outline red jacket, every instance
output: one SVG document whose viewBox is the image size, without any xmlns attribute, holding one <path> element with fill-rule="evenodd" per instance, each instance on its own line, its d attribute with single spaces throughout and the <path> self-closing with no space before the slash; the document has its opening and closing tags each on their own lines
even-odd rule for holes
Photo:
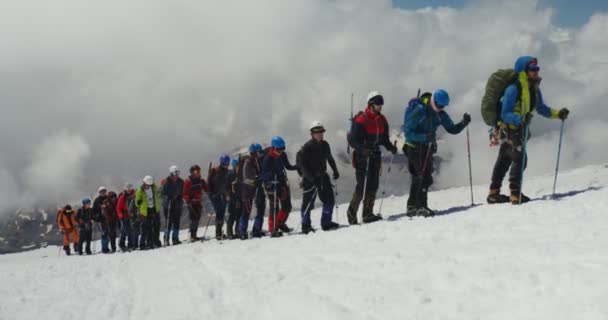
<svg viewBox="0 0 608 320">
<path fill-rule="evenodd" d="M 208 187 L 206 181 L 202 178 L 194 178 L 191 176 L 185 180 L 184 184 L 183 193 L 183 197 L 185 201 L 189 205 L 193 203 L 202 203 L 202 195 L 203 191 L 208 193 Z"/>
<path fill-rule="evenodd" d="M 121 193 L 118 199 L 117 207 L 116 208 L 117 214 L 119 219 L 124 220 L 129 220 L 130 217 L 128 205 L 129 204 L 128 197 L 133 197 L 129 200 L 133 201 L 134 201 L 135 192 L 134 191 L 129 194 L 126 191 Z"/>
<path fill-rule="evenodd" d="M 393 148 L 389 138 L 389 132 L 388 123 L 384 115 L 373 112 L 370 107 L 367 107 L 364 112 L 355 117 L 349 139 L 349 143 L 355 150 L 359 150 L 361 148 L 367 148 L 377 150 L 379 146 L 384 145 L 389 150 Z"/>
</svg>

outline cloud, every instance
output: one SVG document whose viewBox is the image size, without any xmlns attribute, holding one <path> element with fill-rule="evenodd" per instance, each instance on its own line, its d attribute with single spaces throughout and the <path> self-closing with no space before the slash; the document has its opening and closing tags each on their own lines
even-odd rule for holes
<svg viewBox="0 0 608 320">
<path fill-rule="evenodd" d="M 81 136 L 64 131 L 62 131 L 47 138 L 39 145 L 34 150 L 31 164 L 25 169 L 23 180 L 25 181 L 26 195 L 25 201 L 30 204 L 45 203 L 54 203 L 61 204 L 61 201 L 75 200 L 71 198 L 83 192 L 81 188 L 84 181 L 85 174 L 84 167 L 91 154 L 90 147 Z"/>
<path fill-rule="evenodd" d="M 282 134 L 293 151 L 307 139 L 307 125 L 314 119 L 322 120 L 328 128 L 327 136 L 336 152 L 347 147 L 343 134 L 349 114 L 350 93 L 355 92 L 356 109 L 360 109 L 367 92 L 376 89 L 384 93 L 387 104 L 384 109 L 392 127 L 400 127 L 405 104 L 419 88 L 430 91 L 439 86 L 448 89 L 454 102 L 448 111 L 456 121 L 467 111 L 474 116 L 471 133 L 475 182 L 487 184 L 497 150 L 487 148 L 487 134 L 479 113 L 479 103 L 487 77 L 496 69 L 512 66 L 517 56 L 525 54 L 538 55 L 545 80 L 542 87 L 547 103 L 555 107 L 570 106 L 573 114 L 566 127 L 565 150 L 581 152 L 578 156 L 564 155 L 563 169 L 608 159 L 607 148 L 597 148 L 596 137 L 605 137 L 608 113 L 596 111 L 607 98 L 603 84 L 607 82 L 605 33 L 608 15 L 598 13 L 579 29 L 565 29 L 553 24 L 551 9 L 540 9 L 528 0 L 502 1 L 472 1 L 459 10 L 445 7 L 414 10 L 395 9 L 390 1 L 261 0 L 253 2 L 132 0 L 90 3 L 74 0 L 62 0 L 47 4 L 26 0 L 3 2 L 0 33 L 0 94 L 3 98 L 3 116 L 0 120 L 0 144 L 7 172 L 14 176 L 19 194 L 33 188 L 35 193 L 46 187 L 30 181 L 33 146 L 44 146 L 50 133 L 63 132 L 61 140 L 49 143 L 78 151 L 77 169 L 83 173 L 52 196 L 73 199 L 95 191 L 99 184 L 119 186 L 126 180 L 135 182 L 148 173 L 160 178 L 174 162 L 184 168 L 216 159 L 219 154 L 256 140 L 267 143 L 273 135 Z M 436 178 L 436 188 L 466 184 L 466 152 L 463 135 L 446 137 L 439 152 L 449 160 Z M 556 142 L 560 123 L 536 118 L 530 153 L 532 173 L 550 171 L 555 155 L 535 150 Z M 62 164 L 59 158 L 44 160 L 35 151 L 33 161 L 47 168 Z M 55 183 L 56 176 L 42 173 L 45 183 Z M 71 170 L 58 166 L 57 174 Z"/>
</svg>

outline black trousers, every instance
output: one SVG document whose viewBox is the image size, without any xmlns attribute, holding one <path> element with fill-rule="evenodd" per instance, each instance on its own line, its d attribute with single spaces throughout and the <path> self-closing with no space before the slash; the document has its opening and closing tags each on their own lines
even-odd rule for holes
<svg viewBox="0 0 608 320">
<path fill-rule="evenodd" d="M 407 203 L 408 209 L 428 207 L 428 200 L 427 196 L 428 192 L 428 188 L 432 185 L 433 181 L 432 174 L 434 170 L 433 161 L 433 147 L 428 145 L 418 145 L 414 146 L 406 145 L 404 149 L 408 158 L 408 169 L 411 175 L 411 181 L 409 197 Z"/>
<path fill-rule="evenodd" d="M 172 239 L 177 240 L 179 239 L 178 235 L 180 226 L 182 209 L 181 203 L 177 203 L 177 201 L 173 201 L 168 207 L 164 208 L 165 216 L 164 214 L 165 220 L 165 232 L 164 237 L 165 241 L 169 239 L 170 234 L 172 233 Z"/>
<path fill-rule="evenodd" d="M 187 208 L 189 209 L 190 227 L 190 233 L 191 237 L 195 237 L 197 236 L 197 232 L 202 214 L 202 204 L 199 202 L 194 203 L 194 202 Z"/>
<path fill-rule="evenodd" d="M 519 194 L 521 190 L 522 170 L 523 157 L 522 146 L 506 142 L 502 142 L 497 159 L 495 163 L 492 175 L 491 189 L 500 189 L 504 178 L 507 172 L 510 168 L 509 180 L 510 184 L 509 186 L 512 194 Z M 524 167 L 524 171 L 527 164 Z"/>
<path fill-rule="evenodd" d="M 240 217 L 243 211 L 241 207 L 243 202 L 234 194 L 232 194 L 228 202 L 228 212 L 227 227 L 227 231 L 228 235 L 238 235 L 238 224 L 240 220 Z"/>
<path fill-rule="evenodd" d="M 379 151 L 378 153 L 374 153 L 368 157 L 362 157 L 355 155 L 354 161 L 356 173 L 356 179 L 357 183 L 348 210 L 348 215 L 349 223 L 356 223 L 356 215 L 361 201 L 363 200 L 363 217 L 372 215 L 377 191 L 379 186 L 381 165 L 381 159 Z"/>
</svg>

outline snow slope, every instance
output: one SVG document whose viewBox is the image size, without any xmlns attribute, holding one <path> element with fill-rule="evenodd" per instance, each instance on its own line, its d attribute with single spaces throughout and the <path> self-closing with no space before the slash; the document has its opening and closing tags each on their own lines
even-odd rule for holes
<svg viewBox="0 0 608 320">
<path fill-rule="evenodd" d="M 469 206 L 468 187 L 432 192 L 429 200 L 441 215 L 431 219 L 403 217 L 405 198 L 388 198 L 384 203 L 384 221 L 369 225 L 348 227 L 334 232 L 318 232 L 308 236 L 292 235 L 279 239 L 194 243 L 151 251 L 109 255 L 58 257 L 58 247 L 0 256 L 0 319 L 333 319 L 608 319 L 608 186 L 608 165 L 582 168 L 562 174 L 558 182 L 558 197 L 554 200 L 542 199 L 551 192 L 552 176 L 529 178 L 524 185 L 527 194 L 537 200 L 518 207 L 507 204 Z M 485 200 L 486 186 L 475 187 L 476 201 Z M 339 221 L 344 223 L 346 206 L 341 204 Z M 299 217 L 294 213 L 289 221 L 292 226 L 299 224 Z M 318 210 L 313 213 L 318 224 Z"/>
</svg>

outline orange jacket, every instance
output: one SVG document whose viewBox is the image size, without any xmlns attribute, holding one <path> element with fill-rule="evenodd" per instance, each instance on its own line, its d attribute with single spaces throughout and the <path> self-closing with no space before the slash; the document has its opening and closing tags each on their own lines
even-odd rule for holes
<svg viewBox="0 0 608 320">
<path fill-rule="evenodd" d="M 66 211 L 66 208 L 63 208 L 58 212 L 57 217 L 57 224 L 60 230 L 64 230 L 69 231 L 73 229 L 73 228 L 77 226 L 77 223 L 75 217 L 75 213 L 73 210 L 69 212 Z"/>
</svg>

